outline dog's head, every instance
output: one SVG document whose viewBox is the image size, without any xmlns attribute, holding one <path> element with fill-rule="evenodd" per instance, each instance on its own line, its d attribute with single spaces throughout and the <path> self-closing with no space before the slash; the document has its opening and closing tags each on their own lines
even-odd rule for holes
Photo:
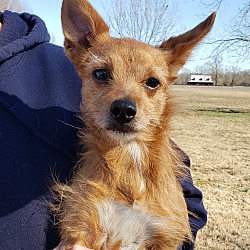
<svg viewBox="0 0 250 250">
<path fill-rule="evenodd" d="M 210 30 L 213 24 L 215 17 L 215 12 L 203 22 L 192 30 L 176 37 L 173 37 L 164 42 L 158 47 L 151 46 L 132 39 L 124 38 L 112 38 L 109 33 L 109 29 L 107 25 L 91 5 L 85 0 L 64 0 L 62 8 L 62 22 L 65 39 L 66 54 L 74 64 L 83 82 L 84 117 L 87 124 L 94 127 L 98 131 L 104 131 L 111 137 L 115 138 L 126 135 L 127 138 L 132 138 L 139 136 L 151 135 L 167 129 L 172 108 L 169 86 L 176 78 L 177 72 L 185 63 L 194 48 Z"/>
</svg>

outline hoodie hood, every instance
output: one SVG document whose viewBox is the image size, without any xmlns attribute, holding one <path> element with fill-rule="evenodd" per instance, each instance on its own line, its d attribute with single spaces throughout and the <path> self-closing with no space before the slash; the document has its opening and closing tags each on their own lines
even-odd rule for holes
<svg viewBox="0 0 250 250">
<path fill-rule="evenodd" d="M 4 26 L 0 32 L 1 47 L 0 45 L 0 108 L 3 107 L 8 110 L 20 125 L 25 127 L 39 139 L 71 158 L 74 153 L 76 141 L 76 130 L 70 126 L 77 127 L 78 119 L 74 116 L 79 109 L 81 97 L 80 94 L 81 82 L 73 66 L 65 55 L 63 48 L 49 43 L 50 37 L 46 28 L 45 24 L 39 17 L 25 13 L 21 14 L 5 11 L 0 16 Z"/>
<path fill-rule="evenodd" d="M 3 23 L 3 28 L 0 33 L 0 63 L 1 63 L 10 58 L 28 49 L 37 45 L 45 42 L 49 42 L 50 36 L 47 30 L 44 22 L 37 16 L 26 13 L 20 14 L 11 12 L 7 10 L 2 13 L 0 13 L 1 19 Z"/>
</svg>

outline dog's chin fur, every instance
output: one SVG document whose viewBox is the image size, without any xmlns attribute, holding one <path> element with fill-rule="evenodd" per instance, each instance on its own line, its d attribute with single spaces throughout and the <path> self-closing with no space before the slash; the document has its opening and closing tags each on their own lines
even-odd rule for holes
<svg viewBox="0 0 250 250">
<path fill-rule="evenodd" d="M 117 130 L 106 130 L 106 132 L 107 136 L 116 141 L 118 141 L 122 143 L 126 143 L 131 141 L 135 141 L 139 139 L 138 134 L 138 132 L 124 132 Z"/>
<path fill-rule="evenodd" d="M 119 132 L 124 134 L 129 133 L 133 133 L 138 132 L 138 130 L 134 124 L 129 123 L 127 124 L 122 124 L 124 125 L 118 124 L 112 124 L 105 127 L 105 129 L 110 131 Z"/>
</svg>

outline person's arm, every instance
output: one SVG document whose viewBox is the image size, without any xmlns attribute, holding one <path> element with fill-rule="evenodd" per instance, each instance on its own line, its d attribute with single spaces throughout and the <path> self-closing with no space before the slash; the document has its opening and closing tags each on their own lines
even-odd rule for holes
<svg viewBox="0 0 250 250">
<path fill-rule="evenodd" d="M 196 215 L 196 217 L 189 213 L 189 221 L 193 236 L 195 242 L 197 232 L 205 226 L 207 221 L 207 212 L 204 207 L 202 199 L 203 199 L 203 197 L 201 191 L 195 187 L 191 176 L 190 170 L 188 168 L 187 172 L 188 178 L 184 180 L 181 180 L 180 183 L 183 189 L 184 195 L 188 210 L 192 213 Z M 193 250 L 194 248 L 194 243 L 191 243 L 187 242 L 178 250 Z M 191 163 L 189 158 L 183 151 L 182 153 L 184 156 L 184 162 L 187 167 L 190 168 Z"/>
</svg>

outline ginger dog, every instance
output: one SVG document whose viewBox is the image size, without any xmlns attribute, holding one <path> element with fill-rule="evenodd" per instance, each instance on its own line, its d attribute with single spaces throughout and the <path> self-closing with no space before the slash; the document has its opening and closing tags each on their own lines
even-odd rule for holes
<svg viewBox="0 0 250 250">
<path fill-rule="evenodd" d="M 178 180 L 184 177 L 185 168 L 179 155 L 169 140 L 170 126 L 170 121 L 173 111 L 173 105 L 170 93 L 170 85 L 176 78 L 177 73 L 187 60 L 192 50 L 210 30 L 216 17 L 214 13 L 191 31 L 163 42 L 158 48 L 127 38 L 118 39 L 110 36 L 108 26 L 90 4 L 85 0 L 64 0 L 62 8 L 62 22 L 65 39 L 66 54 L 74 64 L 83 82 L 82 92 L 83 102 L 81 109 L 85 127 L 79 130 L 80 141 L 84 146 L 84 151 L 81 155 L 74 177 L 67 185 L 58 184 L 57 190 L 59 203 L 57 207 L 61 237 L 66 249 L 70 249 L 75 243 L 96 250 L 158 250 L 177 249 L 186 239 L 193 240 L 188 219 L 188 213 L 182 190 Z"/>
</svg>

